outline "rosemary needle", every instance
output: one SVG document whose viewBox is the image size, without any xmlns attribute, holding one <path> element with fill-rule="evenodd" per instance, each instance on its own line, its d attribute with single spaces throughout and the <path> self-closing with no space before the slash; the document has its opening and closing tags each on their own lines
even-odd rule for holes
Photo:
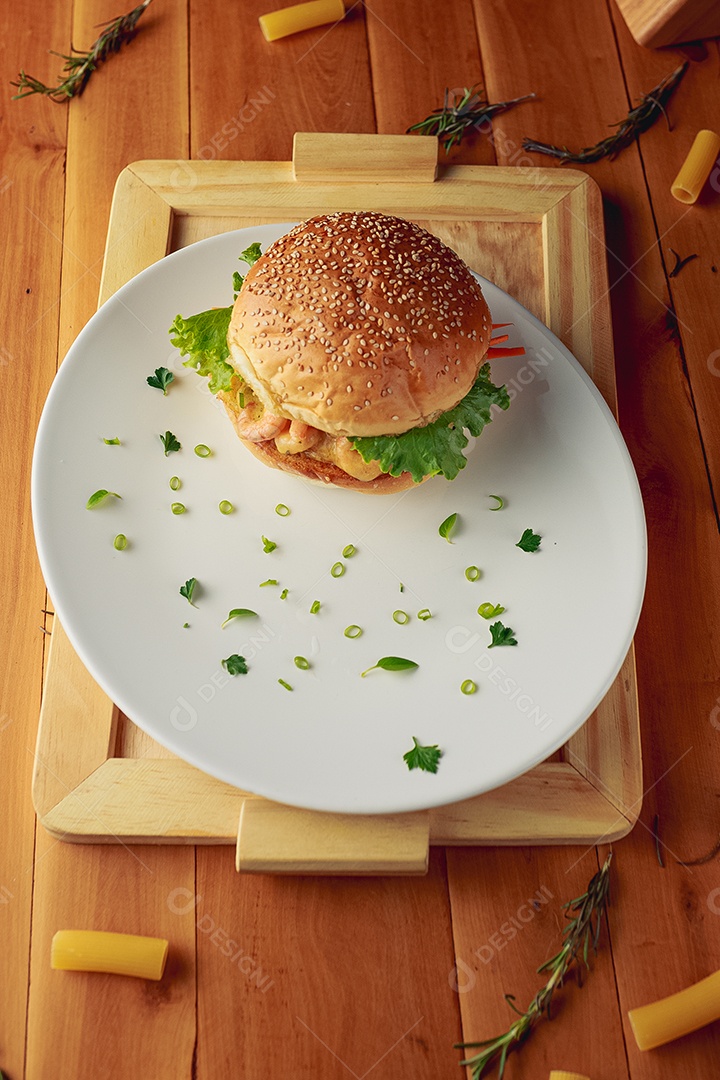
<svg viewBox="0 0 720 1080">
<path fill-rule="evenodd" d="M 463 89 L 462 93 L 455 92 L 451 103 L 450 98 L 450 90 L 446 88 L 443 106 L 433 111 L 429 116 L 408 128 L 407 133 L 416 132 L 423 135 L 433 135 L 438 137 L 446 153 L 474 130 L 478 131 L 497 114 L 509 109 L 515 105 L 537 97 L 534 93 L 503 102 L 489 103 L 481 90 L 473 87 Z"/>
<path fill-rule="evenodd" d="M 71 47 L 71 55 L 51 52 L 65 61 L 62 73 L 65 77 L 61 79 L 56 87 L 50 87 L 21 70 L 17 81 L 10 83 L 21 91 L 13 96 L 13 100 L 21 99 L 36 93 L 47 96 L 53 101 L 59 103 L 81 94 L 85 88 L 90 77 L 100 64 L 119 51 L 122 45 L 129 42 L 135 36 L 137 23 L 152 0 L 143 0 L 140 4 L 127 14 L 116 18 L 105 24 L 103 31 L 87 52 L 78 51 Z"/>
<path fill-rule="evenodd" d="M 479 1080 L 498 1058 L 498 1080 L 503 1076 L 508 1053 L 523 1043 L 543 1014 L 548 1015 L 553 992 L 561 986 L 570 968 L 580 959 L 589 971 L 588 956 L 590 945 L 596 953 L 604 913 L 608 902 L 609 872 L 612 856 L 611 851 L 600 870 L 592 877 L 584 894 L 563 906 L 570 918 L 563 931 L 563 945 L 558 953 L 538 968 L 538 973 L 550 972 L 547 981 L 537 993 L 524 1013 L 519 1012 L 511 995 L 506 995 L 506 1000 L 519 1016 L 504 1035 L 482 1042 L 458 1044 L 460 1048 L 481 1048 L 477 1054 L 459 1063 L 471 1067 L 473 1080 Z"/>
<path fill-rule="evenodd" d="M 523 140 L 523 150 L 544 154 L 559 159 L 562 163 L 567 162 L 590 164 L 607 157 L 613 159 L 653 125 L 662 114 L 667 118 L 665 107 L 685 74 L 688 66 L 687 60 L 667 76 L 655 87 L 640 99 L 640 103 L 632 109 L 624 120 L 612 126 L 618 128 L 615 133 L 593 145 L 574 152 L 564 146 L 542 143 L 527 138 Z"/>
</svg>

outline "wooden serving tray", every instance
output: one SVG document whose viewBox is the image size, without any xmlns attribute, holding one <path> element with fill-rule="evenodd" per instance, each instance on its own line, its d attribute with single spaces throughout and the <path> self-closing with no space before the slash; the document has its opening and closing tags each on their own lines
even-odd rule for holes
<svg viewBox="0 0 720 1080">
<path fill-rule="evenodd" d="M 408 874 L 426 872 L 429 844 L 460 845 L 592 844 L 624 837 L 636 822 L 642 799 L 641 755 L 633 649 L 629 652 L 614 685 L 588 721 L 555 756 L 505 786 L 475 798 L 430 811 L 377 817 L 318 813 L 282 806 L 222 783 L 172 755 L 124 717 L 81 665 L 58 620 L 54 621 L 42 703 L 33 782 L 34 805 L 43 827 L 60 840 L 84 842 L 235 844 L 238 871 L 287 873 Z M 437 165 L 436 140 L 410 136 L 307 134 L 295 136 L 293 162 L 145 161 L 129 165 L 118 178 L 112 206 L 99 300 L 100 304 L 136 274 L 174 249 L 219 232 L 264 223 L 296 220 L 334 210 L 373 209 L 408 217 L 441 236 L 474 268 L 514 296 L 553 330 L 585 367 L 613 411 L 616 402 L 601 198 L 597 185 L 583 173 L 571 170 Z"/>
</svg>

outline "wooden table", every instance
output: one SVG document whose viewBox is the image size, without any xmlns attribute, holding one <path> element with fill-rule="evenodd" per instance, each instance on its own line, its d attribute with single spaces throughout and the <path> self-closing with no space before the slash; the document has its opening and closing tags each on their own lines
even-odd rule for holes
<svg viewBox="0 0 720 1080">
<path fill-rule="evenodd" d="M 40 97 L 4 104 L 0 129 L 0 206 L 4 235 L 0 369 L 4 508 L 0 549 L 3 587 L 0 805 L 5 838 L 0 851 L 0 919 L 5 958 L 0 986 L 0 1064 L 9 1080 L 224 1077 L 451 1077 L 459 1075 L 454 1042 L 496 1035 L 513 1019 L 503 994 L 525 1006 L 542 983 L 534 968 L 557 950 L 564 901 L 581 893 L 605 851 L 568 848 L 434 850 L 427 878 L 398 880 L 237 877 L 227 848 L 78 847 L 51 840 L 35 822 L 29 788 L 46 645 L 45 591 L 33 547 L 28 476 L 39 413 L 60 359 L 95 309 L 113 183 L 124 165 L 141 158 L 289 159 L 296 129 L 399 133 L 440 103 L 444 88 L 484 83 L 493 102 L 535 90 L 541 100 L 498 118 L 493 135 L 454 153 L 461 163 L 549 164 L 519 152 L 522 135 L 579 146 L 594 142 L 686 54 L 693 62 L 670 110 L 674 131 L 660 123 L 616 160 L 588 167 L 604 194 L 621 425 L 640 478 L 648 520 L 650 559 L 647 595 L 636 639 L 646 787 L 640 822 L 616 847 L 609 924 L 586 988 L 568 983 L 551 1024 L 543 1023 L 507 1067 L 506 1077 L 543 1080 L 554 1066 L 604 1080 L 717 1076 L 720 1030 L 718 1024 L 656 1052 L 640 1054 L 627 1024 L 627 1010 L 685 986 L 720 967 L 720 859 L 681 867 L 716 845 L 720 815 L 719 542 L 715 488 L 720 468 L 720 338 L 720 197 L 716 183 L 693 208 L 673 201 L 669 186 L 697 129 L 718 125 L 718 43 L 650 53 L 634 43 L 614 8 L 599 0 L 542 5 L 526 0 L 458 0 L 440 5 L 382 0 L 354 7 L 344 24 L 268 46 L 256 27 L 266 1 L 171 3 L 155 0 L 134 43 L 93 77 L 84 96 L 60 107 Z M 29 1 L 0 12 L 3 86 L 22 68 L 50 81 L 61 65 L 45 51 L 89 46 L 100 24 L 119 13 L 107 0 Z M 159 985 L 109 976 L 66 975 L 49 970 L 50 939 L 58 927 L 109 927 L 168 936 L 173 950 L 167 975 Z M 546 898 L 527 925 L 516 918 L 538 894 Z M 699 256 L 673 277 L 674 252 Z M 657 814 L 662 868 L 651 828 Z"/>
</svg>

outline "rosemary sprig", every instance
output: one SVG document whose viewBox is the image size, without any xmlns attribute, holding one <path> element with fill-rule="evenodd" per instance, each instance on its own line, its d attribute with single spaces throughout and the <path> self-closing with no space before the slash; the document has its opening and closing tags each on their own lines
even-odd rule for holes
<svg viewBox="0 0 720 1080">
<path fill-rule="evenodd" d="M 13 95 L 13 100 L 21 99 L 37 93 L 48 97 L 55 102 L 63 102 L 82 93 L 91 75 L 101 63 L 120 50 L 121 46 L 129 42 L 135 36 L 137 23 L 152 0 L 143 0 L 138 6 L 128 13 L 112 20 L 104 25 L 104 30 L 87 52 L 78 51 L 71 47 L 71 54 L 67 55 L 54 52 L 50 54 L 61 57 L 65 62 L 62 72 L 64 76 L 55 87 L 50 87 L 21 70 L 17 80 L 10 84 L 19 89 L 19 93 Z"/>
<path fill-rule="evenodd" d="M 550 1005 L 553 994 L 557 988 L 562 986 L 566 975 L 580 955 L 585 966 L 589 971 L 588 957 L 590 945 L 596 953 L 604 913 L 608 902 L 609 872 L 612 856 L 611 851 L 600 870 L 591 878 L 585 894 L 563 905 L 564 910 L 575 915 L 566 925 L 563 932 L 563 944 L 559 952 L 537 969 L 538 973 L 550 972 L 546 983 L 537 993 L 524 1014 L 515 1007 L 513 995 L 506 995 L 506 999 L 520 1018 L 513 1023 L 505 1034 L 492 1039 L 474 1043 L 457 1044 L 457 1048 L 482 1048 L 479 1053 L 459 1063 L 471 1067 L 473 1080 L 478 1080 L 499 1059 L 498 1079 L 502 1078 L 508 1054 L 526 1039 L 544 1013 L 550 1019 Z"/>
<path fill-rule="evenodd" d="M 527 139 L 523 140 L 523 148 L 527 151 L 540 153 L 557 158 L 564 162 L 590 164 L 607 157 L 613 159 L 653 125 L 662 114 L 667 118 L 665 107 L 685 74 L 688 66 L 687 60 L 667 76 L 654 88 L 642 98 L 639 104 L 629 112 L 624 120 L 613 126 L 618 129 L 615 134 L 611 135 L 592 146 L 573 152 L 568 148 Z"/>
<path fill-rule="evenodd" d="M 446 88 L 442 107 L 433 111 L 427 118 L 407 128 L 407 133 L 416 132 L 423 135 L 438 136 L 446 153 L 463 139 L 472 129 L 479 131 L 482 124 L 490 120 L 499 113 L 507 110 L 519 103 L 537 97 L 532 93 L 507 101 L 490 104 L 482 91 L 473 87 L 463 89 L 462 93 L 455 92 L 451 103 L 450 98 L 450 90 Z"/>
</svg>

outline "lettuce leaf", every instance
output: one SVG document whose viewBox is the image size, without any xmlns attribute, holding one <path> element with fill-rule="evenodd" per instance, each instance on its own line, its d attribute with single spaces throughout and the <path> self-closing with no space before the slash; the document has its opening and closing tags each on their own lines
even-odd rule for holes
<svg viewBox="0 0 720 1080">
<path fill-rule="evenodd" d="M 209 376 L 209 388 L 212 393 L 229 390 L 235 370 L 227 361 L 229 350 L 227 343 L 227 334 L 232 311 L 232 305 L 224 308 L 216 308 L 185 318 L 180 315 L 176 317 L 170 329 L 171 343 L 180 350 L 181 355 L 189 357 L 183 365 L 195 368 L 200 376 Z"/>
<path fill-rule="evenodd" d="M 452 481 L 465 466 L 467 461 L 462 451 L 469 445 L 465 429 L 473 436 L 479 436 L 486 424 L 492 420 L 491 409 L 495 405 L 504 410 L 509 407 L 510 399 L 505 387 L 496 387 L 490 380 L 490 366 L 487 362 L 481 367 L 475 382 L 466 396 L 452 409 L 442 414 L 438 419 L 424 427 L 416 428 L 397 436 L 351 437 L 350 440 L 366 462 L 377 461 L 383 472 L 398 476 L 405 471 L 410 473 L 417 484 L 428 476 L 440 474 Z"/>
</svg>

